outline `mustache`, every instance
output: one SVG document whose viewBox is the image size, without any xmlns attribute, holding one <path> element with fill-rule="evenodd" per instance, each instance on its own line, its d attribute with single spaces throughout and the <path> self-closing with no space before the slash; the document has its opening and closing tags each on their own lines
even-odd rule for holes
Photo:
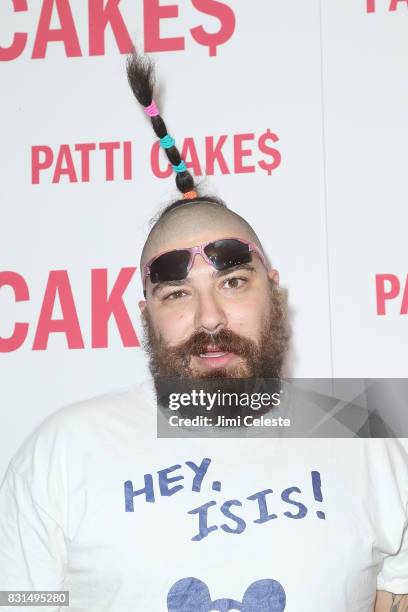
<svg viewBox="0 0 408 612">
<path fill-rule="evenodd" d="M 173 351 L 181 356 L 192 355 L 199 355 L 204 353 L 210 348 L 214 348 L 218 351 L 223 352 L 230 352 L 245 357 L 252 354 L 257 350 L 256 344 L 251 340 L 240 336 L 234 332 L 228 329 L 222 329 L 215 333 L 210 333 L 202 331 L 196 332 L 185 342 L 173 348 Z"/>
</svg>

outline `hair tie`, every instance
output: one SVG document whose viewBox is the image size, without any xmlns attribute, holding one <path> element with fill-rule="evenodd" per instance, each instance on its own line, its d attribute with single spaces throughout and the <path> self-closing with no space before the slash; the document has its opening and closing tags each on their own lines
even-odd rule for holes
<svg viewBox="0 0 408 612">
<path fill-rule="evenodd" d="M 174 171 L 178 173 L 181 173 L 187 171 L 187 168 L 185 162 L 182 160 L 178 165 L 174 165 L 172 166 Z"/>
<path fill-rule="evenodd" d="M 161 146 L 165 149 L 168 149 L 174 146 L 175 142 L 174 138 L 173 138 L 168 134 L 162 138 L 160 138 L 160 142 Z"/>
<path fill-rule="evenodd" d="M 198 197 L 198 195 L 196 191 L 192 190 L 184 193 L 183 194 L 183 199 L 192 199 Z"/>
<path fill-rule="evenodd" d="M 153 100 L 150 105 L 143 108 L 148 116 L 152 117 L 157 116 L 160 114 L 157 106 L 155 102 Z"/>
</svg>

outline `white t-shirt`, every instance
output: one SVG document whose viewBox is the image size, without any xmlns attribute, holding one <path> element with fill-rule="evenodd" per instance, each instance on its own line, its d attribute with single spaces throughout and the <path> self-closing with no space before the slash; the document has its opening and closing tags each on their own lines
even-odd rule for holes
<svg viewBox="0 0 408 612">
<path fill-rule="evenodd" d="M 372 612 L 377 588 L 399 594 L 408 592 L 408 536 L 407 532 L 408 464 L 406 452 L 396 439 L 199 439 L 195 438 L 156 439 L 156 407 L 150 382 L 63 408 L 47 418 L 25 442 L 10 465 L 0 491 L 0 590 L 69 590 L 71 611 L 201 612 L 239 610 L 246 612 Z"/>
</svg>

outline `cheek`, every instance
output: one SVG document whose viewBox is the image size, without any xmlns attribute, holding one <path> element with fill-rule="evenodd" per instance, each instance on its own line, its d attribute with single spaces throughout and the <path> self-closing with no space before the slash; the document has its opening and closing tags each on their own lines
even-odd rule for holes
<svg viewBox="0 0 408 612">
<path fill-rule="evenodd" d="M 158 308 L 151 311 L 151 318 L 154 322 L 153 326 L 156 333 L 170 346 L 175 345 L 189 338 L 192 332 L 193 318 L 192 314 L 188 310 L 164 309 Z"/>
<path fill-rule="evenodd" d="M 266 300 L 264 295 L 256 294 L 248 299 L 243 303 L 230 304 L 228 310 L 227 316 L 228 320 L 228 327 L 235 332 L 250 337 L 258 337 L 262 328 L 264 320 L 267 315 Z"/>
</svg>

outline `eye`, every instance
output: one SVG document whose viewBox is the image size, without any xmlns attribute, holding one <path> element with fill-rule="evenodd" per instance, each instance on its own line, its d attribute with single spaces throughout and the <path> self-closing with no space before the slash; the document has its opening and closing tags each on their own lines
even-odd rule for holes
<svg viewBox="0 0 408 612">
<path fill-rule="evenodd" d="M 226 279 L 223 283 L 223 288 L 230 289 L 238 289 L 245 285 L 248 281 L 248 279 L 243 277 L 231 277 Z"/>
<path fill-rule="evenodd" d="M 185 295 L 186 295 L 185 291 L 183 290 L 176 290 L 167 295 L 166 294 L 163 298 L 163 300 L 175 300 L 179 299 Z"/>
</svg>

